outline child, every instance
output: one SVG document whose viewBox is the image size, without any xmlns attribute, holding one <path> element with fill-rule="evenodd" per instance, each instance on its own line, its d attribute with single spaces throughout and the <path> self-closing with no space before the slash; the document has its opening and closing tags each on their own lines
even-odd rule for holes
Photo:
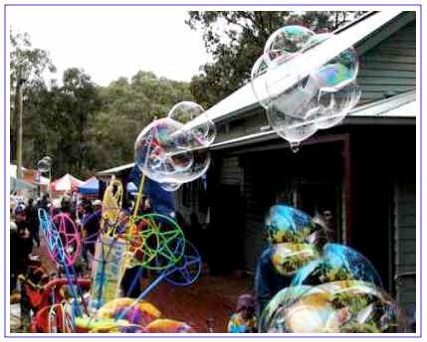
<svg viewBox="0 0 427 342">
<path fill-rule="evenodd" d="M 252 295 L 248 294 L 244 294 L 239 296 L 236 310 L 237 312 L 232 315 L 228 324 L 228 333 L 253 333 L 257 332 L 257 322 L 255 314 L 255 301 Z"/>
</svg>

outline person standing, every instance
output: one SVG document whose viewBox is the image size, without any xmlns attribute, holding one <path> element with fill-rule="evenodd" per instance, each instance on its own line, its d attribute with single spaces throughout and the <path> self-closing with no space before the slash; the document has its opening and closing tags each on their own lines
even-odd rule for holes
<svg viewBox="0 0 427 342">
<path fill-rule="evenodd" d="M 228 324 L 227 329 L 228 333 L 257 333 L 257 319 L 255 313 L 255 301 L 252 295 L 248 294 L 239 295 L 236 311 L 231 317 Z"/>
<path fill-rule="evenodd" d="M 31 236 L 33 240 L 37 245 L 37 247 L 40 247 L 39 226 L 39 221 L 38 216 L 37 209 L 33 203 L 34 202 L 32 198 L 28 198 L 28 204 L 25 210 L 26 214 L 27 226 L 31 234 Z"/>
<path fill-rule="evenodd" d="M 50 202 L 50 198 L 48 193 L 44 194 L 43 193 L 42 199 L 41 197 L 39 208 L 43 209 L 47 212 L 49 212 L 51 204 Z"/>
<path fill-rule="evenodd" d="M 84 252 L 86 261 L 89 262 L 88 257 L 86 253 L 90 251 L 92 258 L 95 253 L 95 246 L 99 232 L 100 228 L 100 218 L 94 210 L 92 204 L 89 200 L 84 200 L 82 204 L 84 212 L 81 222 L 82 230 L 84 238 L 84 242 L 85 250 Z"/>
<path fill-rule="evenodd" d="M 15 225 L 16 223 L 17 230 L 16 232 L 18 248 L 17 254 L 18 260 L 18 274 L 26 274 L 26 270 L 28 265 L 28 256 L 32 253 L 33 245 L 31 234 L 27 226 L 26 209 L 24 204 L 18 204 L 14 211 Z"/>
<path fill-rule="evenodd" d="M 20 256 L 19 251 L 20 246 L 19 245 L 19 240 L 17 230 L 17 226 L 13 220 L 10 223 L 10 263 L 11 285 L 11 292 L 16 289 L 17 281 L 20 270 L 20 265 L 19 261 Z"/>
</svg>

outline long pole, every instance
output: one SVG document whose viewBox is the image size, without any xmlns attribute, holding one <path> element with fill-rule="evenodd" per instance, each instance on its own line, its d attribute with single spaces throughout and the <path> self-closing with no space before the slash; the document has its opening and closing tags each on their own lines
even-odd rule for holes
<svg viewBox="0 0 427 342">
<path fill-rule="evenodd" d="M 23 86 L 22 88 L 23 83 L 24 83 L 22 78 L 21 80 L 21 75 L 19 75 L 18 84 L 17 82 L 18 89 L 17 93 L 18 99 L 18 123 L 17 146 L 17 176 L 18 180 L 23 178 L 22 167 L 22 160 L 23 138 Z"/>
<path fill-rule="evenodd" d="M 52 171 L 52 164 L 49 168 L 48 181 L 48 193 L 50 199 L 51 197 L 51 187 Z"/>
</svg>

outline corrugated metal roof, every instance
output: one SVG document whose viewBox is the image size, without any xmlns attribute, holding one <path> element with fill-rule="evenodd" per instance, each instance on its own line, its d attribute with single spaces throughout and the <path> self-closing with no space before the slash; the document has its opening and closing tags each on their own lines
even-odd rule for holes
<svg viewBox="0 0 427 342">
<path fill-rule="evenodd" d="M 419 107 L 416 100 L 416 93 L 415 89 L 415 90 L 404 93 L 385 99 L 357 107 L 349 114 L 352 116 L 362 116 L 366 117 L 370 116 L 381 117 L 411 117 L 415 118 L 417 113 L 419 112 Z"/>
<path fill-rule="evenodd" d="M 400 119 L 412 119 L 410 122 L 414 125 L 417 113 L 419 113 L 419 107 L 416 98 L 416 93 L 415 90 L 402 94 L 355 108 L 347 117 L 342 124 L 355 124 L 361 121 L 358 118 L 367 119 L 363 121 L 367 123 L 374 121 L 378 123 L 385 123 L 389 118 Z M 271 129 L 262 132 L 251 134 L 228 140 L 212 144 L 211 149 L 215 150 L 227 148 L 234 146 L 240 146 L 249 143 L 255 143 L 277 138 L 277 133 Z M 402 122 L 401 120 L 396 120 L 393 122 L 397 123 Z"/>
</svg>

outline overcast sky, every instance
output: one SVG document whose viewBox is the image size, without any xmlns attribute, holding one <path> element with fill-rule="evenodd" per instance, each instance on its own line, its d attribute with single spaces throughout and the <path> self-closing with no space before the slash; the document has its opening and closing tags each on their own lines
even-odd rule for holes
<svg viewBox="0 0 427 342">
<path fill-rule="evenodd" d="M 64 70 L 70 67 L 79 67 L 92 77 L 93 81 L 100 85 L 106 85 L 121 76 L 130 77 L 140 70 L 153 72 L 157 75 L 180 81 L 188 81 L 199 71 L 199 66 L 207 62 L 209 58 L 205 51 L 201 32 L 191 30 L 183 21 L 188 17 L 187 10 L 175 7 L 168 8 L 138 7 L 7 7 L 7 22 L 14 32 L 29 33 L 32 46 L 48 51 L 54 64 L 58 70 L 55 78 L 60 79 Z"/>
</svg>

